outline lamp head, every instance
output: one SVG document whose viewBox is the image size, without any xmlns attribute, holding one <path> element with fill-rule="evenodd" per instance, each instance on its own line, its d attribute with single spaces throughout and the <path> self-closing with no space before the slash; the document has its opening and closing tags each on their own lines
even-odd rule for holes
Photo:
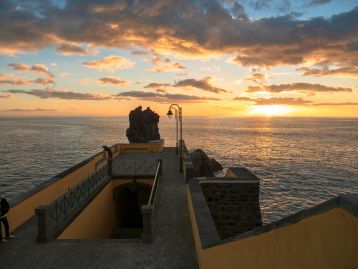
<svg viewBox="0 0 358 269">
<path fill-rule="evenodd" d="M 167 115 L 169 119 L 171 119 L 173 115 L 172 111 L 169 109 L 166 115 Z"/>
</svg>

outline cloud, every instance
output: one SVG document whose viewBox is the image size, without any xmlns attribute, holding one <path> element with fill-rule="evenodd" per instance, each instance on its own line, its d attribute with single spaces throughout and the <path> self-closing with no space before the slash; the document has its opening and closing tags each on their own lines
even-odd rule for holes
<svg viewBox="0 0 358 269">
<path fill-rule="evenodd" d="M 104 77 L 97 80 L 102 84 L 113 84 L 119 86 L 123 86 L 128 85 L 128 81 L 123 80 L 118 78 L 112 77 Z"/>
<path fill-rule="evenodd" d="M 174 62 L 168 58 L 164 58 L 158 55 L 154 56 L 151 61 L 153 65 L 153 67 L 146 69 L 146 71 L 151 72 L 158 72 L 156 73 L 163 72 L 174 72 L 184 70 L 187 68 L 181 64 L 177 62 Z"/>
<path fill-rule="evenodd" d="M 155 91 L 158 93 L 166 93 L 167 91 L 167 89 L 163 88 L 157 88 Z"/>
<path fill-rule="evenodd" d="M 265 98 L 257 98 L 241 97 L 237 97 L 233 99 L 236 101 L 252 102 L 256 105 L 303 105 L 310 104 L 313 102 L 300 98 L 292 98 L 288 97 L 284 98 L 277 97 Z"/>
<path fill-rule="evenodd" d="M 131 53 L 134 55 L 140 55 L 138 56 L 149 55 L 150 53 L 150 52 L 143 50 L 133 50 Z"/>
<path fill-rule="evenodd" d="M 39 78 L 32 80 L 33 83 L 42 84 L 42 85 L 53 84 L 54 82 L 54 81 L 53 77 L 49 77 L 45 78 Z"/>
<path fill-rule="evenodd" d="M 303 98 L 288 98 L 290 97 L 282 98 L 277 98 L 273 97 L 268 99 L 263 98 L 259 98 L 255 100 L 255 104 L 258 105 L 300 105 L 309 104 L 313 102 L 306 100 L 301 99 Z"/>
<path fill-rule="evenodd" d="M 333 103 L 316 103 L 312 105 L 317 106 L 358 106 L 358 102 L 347 102 L 339 103 L 335 103 L 331 102 Z"/>
<path fill-rule="evenodd" d="M 82 56 L 90 54 L 90 51 L 78 45 L 74 44 L 62 44 L 55 50 L 59 53 L 63 55 L 82 55 Z"/>
<path fill-rule="evenodd" d="M 39 108 L 31 109 L 20 109 L 14 108 L 16 109 L 9 109 L 3 110 L 1 111 L 17 112 L 49 112 L 56 111 L 58 110 L 52 109 L 43 109 Z"/>
<path fill-rule="evenodd" d="M 251 98 L 247 97 L 236 97 L 235 96 L 234 101 L 245 101 L 254 102 L 256 99 Z"/>
<path fill-rule="evenodd" d="M 358 8 L 326 18 L 318 17 L 303 20 L 291 15 L 254 19 L 242 19 L 240 7 L 237 5 L 235 17 L 232 8 L 228 8 L 225 1 L 202 0 L 194 1 L 177 1 L 173 0 L 157 1 L 127 1 L 117 2 L 93 0 L 89 1 L 67 1 L 61 8 L 48 1 L 31 1 L 17 10 L 18 2 L 9 0 L 2 4 L 0 12 L 0 53 L 12 54 L 24 51 L 35 51 L 43 48 L 65 44 L 82 44 L 97 48 L 102 47 L 113 48 L 140 49 L 162 53 L 179 54 L 183 56 L 201 58 L 221 54 L 235 54 L 232 62 L 246 66 L 258 65 L 268 67 L 283 64 L 301 64 L 325 59 L 338 68 L 357 66 L 358 54 L 352 45 L 358 42 Z M 250 1 L 255 9 L 263 9 L 272 4 L 269 0 Z M 327 1 L 310 0 L 309 3 L 319 4 Z"/>
<path fill-rule="evenodd" d="M 328 86 L 320 84 L 300 83 L 290 83 L 286 84 L 268 85 L 253 86 L 249 86 L 246 91 L 251 93 L 256 92 L 269 92 L 273 93 L 288 92 L 299 92 L 309 94 L 313 94 L 317 92 L 325 92 L 329 93 L 338 92 L 352 92 L 351 88 L 340 87 L 336 87 Z"/>
<path fill-rule="evenodd" d="M 5 74 L 0 74 L 0 84 L 4 84 L 22 86 L 27 85 L 33 83 L 45 85 L 54 83 L 54 81 L 53 77 L 41 78 L 33 79 L 33 80 L 21 77 L 18 76 L 10 73 L 3 73 Z"/>
<path fill-rule="evenodd" d="M 143 87 L 146 88 L 157 88 L 164 87 L 168 87 L 171 85 L 168 83 L 150 83 L 145 86 Z"/>
<path fill-rule="evenodd" d="M 110 98 L 112 97 L 99 94 L 85 93 L 76 92 L 51 89 L 34 89 L 28 90 L 14 89 L 10 89 L 10 90 L 3 91 L 6 92 L 14 94 L 25 94 L 35 96 L 44 99 L 54 98 L 70 100 L 105 100 L 112 99 Z"/>
<path fill-rule="evenodd" d="M 120 56 L 111 55 L 99 60 L 95 60 L 88 62 L 84 62 L 83 65 L 87 67 L 92 68 L 103 70 L 110 72 L 114 72 L 120 69 L 126 69 L 131 68 L 133 67 L 135 63 L 125 58 Z"/>
<path fill-rule="evenodd" d="M 27 85 L 31 83 L 31 80 L 17 76 L 13 74 L 9 73 L 3 73 L 5 74 L 0 74 L 0 84 L 19 85 L 17 86 Z"/>
<path fill-rule="evenodd" d="M 309 6 L 307 7 L 318 5 L 326 4 L 332 1 L 330 0 L 306 0 L 306 3 L 304 3 L 304 6 Z"/>
<path fill-rule="evenodd" d="M 265 83 L 267 78 L 270 77 L 262 73 L 254 73 L 249 76 L 250 77 L 245 78 L 245 80 L 255 82 L 253 83 L 259 84 L 260 84 L 260 85 Z"/>
<path fill-rule="evenodd" d="M 190 87 L 206 91 L 216 93 L 224 93 L 228 92 L 227 90 L 213 86 L 211 83 L 212 79 L 212 77 L 206 77 L 204 78 L 199 80 L 193 79 L 186 79 L 179 81 L 172 86 L 175 87 Z"/>
<path fill-rule="evenodd" d="M 171 85 L 168 83 L 150 83 L 145 86 L 144 87 L 144 88 L 155 89 L 156 92 L 159 93 L 166 93 L 168 89 Z"/>
<path fill-rule="evenodd" d="M 244 6 L 240 4 L 237 2 L 235 2 L 231 9 L 231 13 L 234 18 L 244 20 L 248 20 L 248 17 L 245 11 Z"/>
<path fill-rule="evenodd" d="M 182 94 L 178 94 L 162 93 L 154 92 L 134 91 L 130 91 L 128 92 L 123 92 L 113 96 L 117 99 L 124 99 L 131 98 L 138 99 L 155 102 L 166 103 L 174 102 L 189 103 L 196 103 L 208 101 L 214 101 L 221 100 L 217 98 L 203 97 L 195 96 Z"/>
<path fill-rule="evenodd" d="M 283 98 L 279 97 L 263 98 L 259 98 L 239 97 L 235 97 L 234 100 L 235 101 L 253 102 L 256 105 L 290 105 L 303 106 L 301 105 L 308 106 L 358 106 L 358 102 L 353 102 L 333 103 L 317 103 L 307 100 L 305 100 L 301 98 L 293 98 L 289 97 Z"/>
<path fill-rule="evenodd" d="M 314 68 L 310 67 L 306 67 L 298 68 L 297 70 L 302 72 L 302 75 L 307 76 L 314 76 L 318 77 L 323 76 L 332 76 L 353 77 L 358 77 L 358 68 L 354 66 L 349 66 L 337 68 L 333 68 L 333 69 L 328 66 L 324 66 L 322 67 Z"/>
<path fill-rule="evenodd" d="M 260 10 L 269 8 L 271 3 L 271 0 L 257 0 L 253 1 L 253 0 L 250 2 L 252 6 L 253 6 L 255 10 Z"/>
<path fill-rule="evenodd" d="M 49 77 L 53 77 L 53 74 L 49 72 L 49 71 L 46 65 L 40 64 L 36 64 L 32 66 L 24 64 L 10 63 L 12 64 L 8 64 L 9 67 L 16 71 L 28 72 L 34 74 L 40 74 L 45 75 Z"/>
<path fill-rule="evenodd" d="M 0 94 L 0 99 L 6 99 L 11 97 L 11 95 L 4 95 Z"/>
</svg>

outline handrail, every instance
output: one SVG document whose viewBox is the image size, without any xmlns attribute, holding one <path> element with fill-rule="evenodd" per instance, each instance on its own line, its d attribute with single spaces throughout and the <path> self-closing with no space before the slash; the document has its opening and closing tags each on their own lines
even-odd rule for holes
<svg viewBox="0 0 358 269">
<path fill-rule="evenodd" d="M 151 205 L 153 201 L 152 201 L 157 188 L 157 184 L 161 169 L 162 161 L 161 159 L 158 159 L 158 163 L 155 176 L 153 184 L 149 198 L 148 203 L 148 205 Z"/>
<path fill-rule="evenodd" d="M 85 201 L 93 194 L 95 190 L 110 178 L 108 171 L 108 164 L 106 164 L 97 171 L 90 174 L 82 181 L 69 190 L 49 205 L 45 206 L 41 206 L 36 209 L 36 212 L 38 220 L 38 234 L 37 241 L 41 243 L 45 243 L 52 237 L 57 235 L 57 234 L 63 227 L 83 206 Z"/>
<path fill-rule="evenodd" d="M 113 164 L 113 171 L 115 176 L 123 176 L 121 175 L 133 176 L 149 174 L 152 175 L 154 171 L 156 162 L 148 162 L 148 160 L 135 159 L 133 160 L 122 160 L 114 159 Z"/>
</svg>

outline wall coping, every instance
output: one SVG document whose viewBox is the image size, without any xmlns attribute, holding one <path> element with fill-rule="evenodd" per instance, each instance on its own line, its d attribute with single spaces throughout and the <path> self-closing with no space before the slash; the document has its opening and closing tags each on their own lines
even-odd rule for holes
<svg viewBox="0 0 358 269">
<path fill-rule="evenodd" d="M 217 183 L 236 184 L 255 183 L 260 184 L 260 180 L 258 179 L 243 179 L 235 177 L 199 177 L 199 184 Z"/>
<path fill-rule="evenodd" d="M 188 185 L 192 201 L 192 203 L 195 219 L 198 229 L 202 249 L 204 249 L 240 240 L 254 236 L 287 226 L 291 225 L 313 216 L 318 215 L 336 208 L 340 208 L 358 218 L 358 193 L 346 194 L 340 195 L 310 208 L 305 209 L 274 222 L 256 228 L 252 230 L 227 239 L 221 240 L 218 233 L 209 208 L 200 185 L 203 182 L 204 178 L 200 178 L 194 178 L 190 180 Z M 220 183 L 218 180 L 214 183 Z M 221 183 L 227 184 L 226 181 Z"/>
</svg>

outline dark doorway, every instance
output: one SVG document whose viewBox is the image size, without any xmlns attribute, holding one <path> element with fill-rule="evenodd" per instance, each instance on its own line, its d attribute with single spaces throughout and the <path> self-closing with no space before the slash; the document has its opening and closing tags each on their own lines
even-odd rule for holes
<svg viewBox="0 0 358 269">
<path fill-rule="evenodd" d="M 114 232 L 113 237 L 116 238 L 120 238 L 124 239 L 129 238 L 140 238 L 141 236 L 143 225 L 143 221 L 141 211 L 141 206 L 147 203 L 150 195 L 151 187 L 150 185 L 133 182 L 122 186 L 119 186 L 114 189 L 114 198 L 116 202 L 117 215 L 118 219 L 118 229 Z"/>
</svg>

